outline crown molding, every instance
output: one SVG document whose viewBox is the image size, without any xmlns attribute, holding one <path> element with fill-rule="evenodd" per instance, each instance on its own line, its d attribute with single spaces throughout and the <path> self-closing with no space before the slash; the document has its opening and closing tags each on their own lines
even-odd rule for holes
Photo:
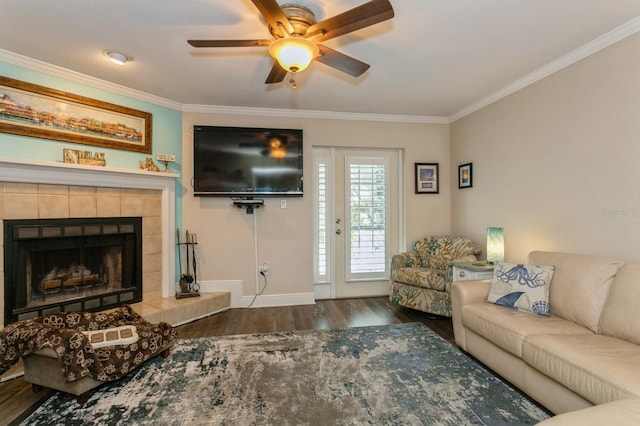
<svg viewBox="0 0 640 426">
<path fill-rule="evenodd" d="M 113 83 L 41 61 L 8 51 L 0 49 L 0 61 L 71 81 L 154 104 L 185 112 L 195 112 L 238 115 L 245 115 L 279 117 L 319 118 L 348 120 L 438 124 L 449 124 L 448 118 L 444 117 L 351 113 L 324 111 L 286 110 L 282 109 L 233 107 L 229 106 L 187 105 Z"/>
<path fill-rule="evenodd" d="M 181 110 L 183 104 L 137 90 L 113 83 L 84 74 L 61 67 L 11 52 L 6 50 L 0 49 L 0 61 L 4 62 L 46 74 L 89 86 L 132 98 L 177 110 Z"/>
<path fill-rule="evenodd" d="M 338 112 L 330 111 L 298 110 L 267 108 L 239 107 L 225 106 L 186 104 L 183 107 L 183 112 L 198 113 L 224 114 L 229 115 L 246 115 L 255 116 L 322 119 L 359 121 L 387 122 L 429 124 L 449 124 L 448 117 L 381 114 Z"/>
<path fill-rule="evenodd" d="M 462 118 L 510 95 L 540 80 L 606 48 L 630 36 L 640 32 L 640 15 L 624 24 L 546 65 L 519 79 L 497 91 L 462 109 L 448 117 L 448 121 L 452 123 Z"/>
<path fill-rule="evenodd" d="M 502 88 L 447 117 L 383 114 L 355 113 L 328 111 L 298 110 L 210 105 L 183 104 L 83 74 L 8 51 L 0 49 L 0 60 L 18 66 L 87 85 L 96 88 L 185 112 L 276 117 L 288 117 L 360 121 L 431 124 L 449 124 L 502 99 L 540 80 L 608 47 L 640 31 L 640 15 L 624 24 Z"/>
</svg>

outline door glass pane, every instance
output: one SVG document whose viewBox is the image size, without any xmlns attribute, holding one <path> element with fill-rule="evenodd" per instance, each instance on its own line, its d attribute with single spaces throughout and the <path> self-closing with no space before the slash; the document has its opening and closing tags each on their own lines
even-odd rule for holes
<svg viewBox="0 0 640 426">
<path fill-rule="evenodd" d="M 387 269 L 387 213 L 387 159 L 373 158 L 361 158 L 349 157 L 347 161 L 347 192 L 348 202 L 347 227 L 349 234 L 347 245 L 347 280 L 370 279 L 385 279 Z"/>
<path fill-rule="evenodd" d="M 314 283 L 321 283 L 329 281 L 329 263 L 328 216 L 328 206 L 327 202 L 328 190 L 328 164 L 329 158 L 325 156 L 315 156 L 315 172 L 316 178 L 315 195 L 314 199 L 315 205 L 314 211 L 316 212 L 315 218 L 314 251 Z"/>
</svg>

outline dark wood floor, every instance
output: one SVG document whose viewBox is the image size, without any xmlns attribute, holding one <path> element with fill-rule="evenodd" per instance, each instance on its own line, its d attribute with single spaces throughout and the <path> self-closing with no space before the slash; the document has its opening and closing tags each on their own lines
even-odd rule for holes
<svg viewBox="0 0 640 426">
<path fill-rule="evenodd" d="M 453 344 L 453 331 L 451 319 L 442 317 L 435 317 L 416 311 L 404 308 L 392 303 L 385 297 L 375 298 L 349 299 L 319 301 L 314 305 L 308 305 L 270 308 L 233 309 L 178 327 L 178 338 L 183 339 L 212 336 L 261 333 L 283 331 L 318 329 L 333 329 L 412 322 L 421 322 Z M 0 384 L 0 425 L 12 424 L 44 402 L 54 392 L 45 390 L 37 394 L 32 393 L 31 386 L 20 377 Z"/>
<path fill-rule="evenodd" d="M 421 312 L 401 307 L 391 302 L 386 298 L 346 299 L 319 301 L 314 305 L 306 305 L 282 307 L 247 309 L 233 309 L 177 328 L 179 337 L 184 339 L 208 336 L 261 333 L 283 331 L 318 329 L 333 329 L 412 322 L 422 322 L 444 338 L 453 343 L 453 330 L 450 318 L 430 316 Z"/>
</svg>

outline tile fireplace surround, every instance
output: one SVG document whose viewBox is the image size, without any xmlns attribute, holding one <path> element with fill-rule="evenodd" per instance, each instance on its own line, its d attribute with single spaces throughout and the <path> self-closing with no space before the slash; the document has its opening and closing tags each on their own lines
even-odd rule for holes
<svg viewBox="0 0 640 426">
<path fill-rule="evenodd" d="M 22 219 L 114 217 L 141 216 L 143 221 L 143 300 L 159 299 L 175 295 L 175 284 L 172 279 L 175 275 L 174 261 L 166 261 L 176 258 L 173 243 L 175 224 L 175 186 L 177 175 L 173 173 L 158 173 L 124 169 L 103 168 L 60 163 L 0 158 L 0 193 L 2 197 L 0 207 L 0 219 Z M 4 298 L 4 272 L 2 269 L 0 284 L 0 297 Z M 4 247 L 0 247 L 0 255 L 4 254 Z M 0 308 L 5 309 L 3 299 Z M 0 312 L 0 318 L 4 318 L 4 312 Z"/>
<path fill-rule="evenodd" d="M 177 174 L 68 164 L 55 162 L 0 158 L 0 219 L 22 219 L 114 217 L 142 216 L 143 264 L 143 302 L 131 306 L 150 322 L 165 321 L 175 325 L 206 316 L 230 308 L 231 298 L 229 293 L 202 293 L 201 297 L 176 300 L 175 265 L 175 191 Z M 0 238 L 0 328 L 4 327 L 4 239 Z M 0 382 L 19 375 L 22 367 L 20 363 L 0 378 Z"/>
</svg>

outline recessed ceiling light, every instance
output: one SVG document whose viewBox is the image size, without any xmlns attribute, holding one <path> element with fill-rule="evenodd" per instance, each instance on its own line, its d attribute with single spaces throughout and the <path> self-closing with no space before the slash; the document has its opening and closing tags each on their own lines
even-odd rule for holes
<svg viewBox="0 0 640 426">
<path fill-rule="evenodd" d="M 110 61 L 118 65 L 124 65 L 128 60 L 127 56 L 121 53 L 117 52 L 107 52 L 107 55 Z"/>
</svg>

